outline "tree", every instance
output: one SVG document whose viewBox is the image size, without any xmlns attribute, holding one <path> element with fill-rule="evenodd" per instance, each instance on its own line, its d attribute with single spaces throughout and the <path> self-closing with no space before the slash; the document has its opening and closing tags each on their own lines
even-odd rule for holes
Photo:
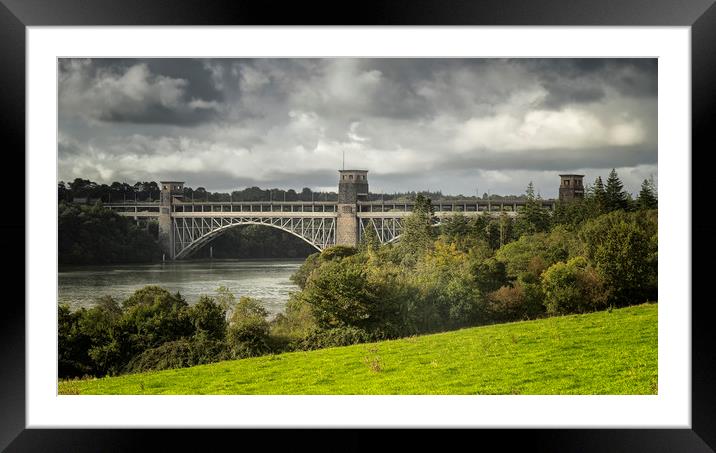
<svg viewBox="0 0 716 453">
<path fill-rule="evenodd" d="M 441 233 L 448 241 L 455 242 L 459 238 L 467 235 L 470 229 L 469 220 L 462 212 L 455 212 L 453 215 L 442 220 Z"/>
<path fill-rule="evenodd" d="M 609 288 L 599 274 L 592 268 L 584 257 L 578 256 L 566 262 L 559 262 L 553 265 L 542 274 L 542 287 L 544 294 L 544 303 L 549 314 L 584 313 L 605 307 L 608 300 Z"/>
<path fill-rule="evenodd" d="M 434 211 L 432 205 L 431 200 L 419 194 L 416 198 L 413 212 L 404 219 L 399 246 L 402 256 L 402 263 L 410 267 L 414 266 L 420 255 L 431 248 L 434 240 L 434 234 L 432 226 Z"/>
<path fill-rule="evenodd" d="M 205 338 L 213 340 L 223 340 L 225 335 L 227 323 L 226 322 L 226 312 L 222 307 L 222 305 L 209 296 L 202 295 L 196 303 L 188 309 L 188 314 L 194 327 L 194 335 L 199 336 L 203 335 Z"/>
<path fill-rule="evenodd" d="M 606 192 L 601 176 L 598 176 L 595 181 L 593 192 L 593 197 L 599 211 L 602 212 L 605 210 L 606 204 Z"/>
<path fill-rule="evenodd" d="M 605 191 L 605 203 L 607 211 L 626 210 L 628 209 L 628 204 L 627 195 L 623 189 L 623 185 L 614 168 L 612 169 L 607 180 Z"/>
<path fill-rule="evenodd" d="M 259 301 L 248 297 L 241 297 L 235 306 L 231 316 L 227 333 L 227 340 L 231 353 L 234 358 L 239 358 L 255 356 L 264 354 L 270 351 L 269 324 L 266 318 L 269 314 Z"/>
<path fill-rule="evenodd" d="M 643 180 L 639 194 L 637 200 L 637 205 L 639 209 L 656 209 L 658 205 L 657 197 L 656 192 L 656 188 L 653 179 L 650 178 L 649 180 L 645 179 Z"/>
<path fill-rule="evenodd" d="M 617 211 L 602 216 L 587 223 L 579 232 L 579 239 L 583 242 L 586 256 L 603 278 L 608 287 L 612 290 L 610 300 L 616 307 L 642 303 L 648 300 L 655 300 L 657 293 L 657 220 L 656 211 L 640 211 L 632 213 Z"/>
<path fill-rule="evenodd" d="M 506 244 L 512 241 L 514 233 L 513 228 L 514 223 L 505 211 L 501 212 L 497 223 L 499 227 L 499 246 L 501 247 Z"/>
<path fill-rule="evenodd" d="M 548 231 L 550 226 L 550 215 L 541 206 L 540 199 L 535 196 L 533 183 L 530 181 L 526 190 L 526 203 L 522 210 L 518 211 L 517 219 L 515 223 L 515 229 L 518 237 L 522 235 Z"/>
</svg>

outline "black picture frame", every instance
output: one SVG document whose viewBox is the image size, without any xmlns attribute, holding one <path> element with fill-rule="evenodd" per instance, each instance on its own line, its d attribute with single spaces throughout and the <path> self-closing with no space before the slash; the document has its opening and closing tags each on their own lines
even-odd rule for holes
<svg viewBox="0 0 716 453">
<path fill-rule="evenodd" d="M 692 35 L 692 187 L 685 188 L 684 206 L 663 209 L 679 209 L 682 216 L 691 201 L 693 208 L 706 206 L 705 193 L 697 190 L 696 182 L 710 182 L 704 160 L 709 149 L 711 122 L 716 116 L 716 7 L 713 0 L 680 1 L 676 0 L 516 0 L 458 1 L 434 0 L 362 1 L 346 8 L 338 2 L 292 2 L 285 5 L 245 0 L 203 2 L 189 0 L 0 0 L 0 115 L 6 152 L 16 157 L 14 177 L 23 179 L 25 139 L 25 28 L 30 26 L 195 25 L 416 25 L 647 26 L 690 26 Z M 365 451 L 375 448 L 374 435 L 363 430 L 330 430 L 331 437 L 341 441 L 316 441 L 316 432 L 291 430 L 278 437 L 257 431 L 237 434 L 224 430 L 151 430 L 25 429 L 25 309 L 20 297 L 5 297 L 0 322 L 0 447 L 12 451 L 116 451 L 149 449 L 148 437 L 160 437 L 164 450 L 183 450 L 199 442 L 206 450 L 227 439 L 230 447 L 249 446 L 251 440 L 270 441 L 272 449 L 288 445 L 302 445 L 314 449 Z M 699 298 L 693 291 L 692 316 L 692 429 L 550 429 L 461 431 L 461 437 L 486 446 L 495 441 L 503 447 L 523 446 L 531 451 L 677 451 L 688 452 L 713 451 L 716 447 L 716 396 L 713 371 L 716 360 L 714 333 L 708 313 L 710 298 Z M 692 264 L 709 253 L 715 224 L 708 220 L 692 221 L 692 236 L 700 242 L 692 257 Z M 19 245 L 16 238 L 25 237 L 24 215 L 2 216 L 2 244 L 6 250 Z M 409 437 L 427 447 L 432 442 L 446 446 L 455 441 L 454 434 L 412 430 Z M 706 281 L 709 266 L 692 266 L 692 283 Z M 8 282 L 19 282 L 26 267 L 17 265 L 5 272 Z M 25 186 L 19 180 L 9 182 L 17 187 Z M 16 255 L 25 263 L 24 250 Z"/>
</svg>

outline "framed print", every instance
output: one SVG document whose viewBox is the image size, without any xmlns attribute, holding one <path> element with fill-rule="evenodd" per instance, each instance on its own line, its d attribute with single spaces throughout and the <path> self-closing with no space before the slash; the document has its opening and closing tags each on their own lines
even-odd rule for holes
<svg viewBox="0 0 716 453">
<path fill-rule="evenodd" d="M 4 62 L 2 99 L 9 149 L 24 149 L 26 217 L 6 216 L 8 245 L 25 234 L 25 305 L 7 302 L 3 322 L 2 446 L 10 450 L 91 450 L 102 442 L 127 450 L 146 436 L 161 435 L 171 446 L 185 447 L 204 428 L 475 428 L 494 441 L 505 437 L 504 428 L 516 429 L 512 445 L 572 451 L 712 451 L 715 446 L 712 335 L 704 296 L 692 291 L 705 269 L 691 255 L 692 244 L 710 241 L 710 222 L 693 223 L 692 209 L 708 205 L 694 183 L 708 181 L 700 164 L 714 108 L 713 76 L 716 9 L 711 2 L 566 2 L 453 4 L 364 4 L 354 15 L 316 19 L 314 6 L 273 10 L 242 1 L 200 9 L 192 2 L 138 4 L 3 1 L 0 17 Z M 369 449 L 368 431 L 336 432 L 351 449 Z M 290 444 L 311 434 L 301 430 L 284 440 Z"/>
</svg>

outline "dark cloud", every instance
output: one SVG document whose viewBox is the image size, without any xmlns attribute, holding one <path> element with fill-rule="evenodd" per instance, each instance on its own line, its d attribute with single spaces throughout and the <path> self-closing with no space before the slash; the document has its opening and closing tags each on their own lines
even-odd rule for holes
<svg viewBox="0 0 716 453">
<path fill-rule="evenodd" d="M 213 191 L 254 185 L 264 187 L 333 187 L 344 151 L 351 166 L 368 168 L 375 187 L 411 190 L 421 181 L 443 191 L 471 193 L 477 179 L 504 191 L 523 191 L 525 177 L 541 181 L 547 188 L 557 171 L 622 168 L 633 181 L 655 169 L 657 156 L 657 59 L 458 59 L 452 58 L 280 59 L 167 59 L 60 59 L 59 84 L 59 179 L 86 177 L 105 182 L 116 180 L 182 179 Z"/>
<path fill-rule="evenodd" d="M 156 60 L 91 60 L 59 59 L 59 116 L 76 116 L 103 122 L 192 125 L 216 119 L 220 109 L 221 97 L 219 91 L 207 89 L 207 76 L 196 69 L 197 62 L 188 60 L 184 71 L 169 70 L 180 66 L 177 62 L 169 63 Z M 163 68 L 165 72 L 156 72 Z"/>
</svg>

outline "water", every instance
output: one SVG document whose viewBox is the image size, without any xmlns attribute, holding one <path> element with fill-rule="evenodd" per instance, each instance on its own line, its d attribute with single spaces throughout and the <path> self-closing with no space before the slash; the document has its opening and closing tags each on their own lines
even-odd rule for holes
<svg viewBox="0 0 716 453">
<path fill-rule="evenodd" d="M 299 289 L 288 279 L 302 264 L 304 260 L 266 259 L 264 260 L 205 260 L 168 262 L 163 264 L 94 266 L 61 267 L 59 274 L 59 303 L 68 303 L 72 309 L 92 306 L 98 296 L 109 295 L 120 301 L 146 285 L 159 285 L 173 293 L 179 291 L 189 304 L 195 303 L 200 295 L 213 295 L 218 286 L 227 286 L 236 297 L 247 296 L 261 300 L 264 306 L 271 315 L 282 312 L 291 292 Z"/>
</svg>

